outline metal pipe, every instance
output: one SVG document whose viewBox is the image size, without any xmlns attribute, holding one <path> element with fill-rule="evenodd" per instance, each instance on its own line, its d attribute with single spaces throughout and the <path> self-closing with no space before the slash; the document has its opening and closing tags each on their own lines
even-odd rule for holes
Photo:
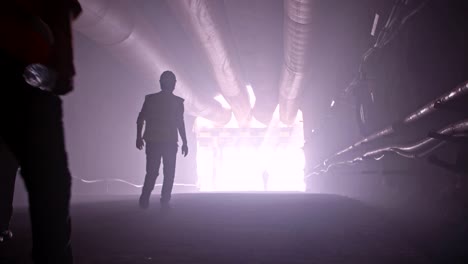
<svg viewBox="0 0 468 264">
<path fill-rule="evenodd" d="M 426 138 L 411 145 L 391 146 L 387 147 L 368 152 L 363 155 L 364 159 L 368 158 L 372 158 L 376 156 L 380 156 L 386 153 L 392 152 L 404 157 L 411 158 L 419 158 L 424 156 L 437 149 L 446 143 L 446 141 L 432 138 Z M 443 135 L 452 136 L 456 136 L 467 131 L 468 131 L 468 120 L 464 120 L 455 124 L 453 124 L 439 131 L 438 133 Z"/>
<path fill-rule="evenodd" d="M 413 122 L 428 115 L 437 110 L 436 108 L 441 105 L 443 105 L 451 102 L 455 99 L 468 94 L 468 81 L 467 81 L 453 90 L 428 103 L 419 110 L 411 114 L 403 120 L 403 123 L 406 124 Z"/>
<path fill-rule="evenodd" d="M 405 126 L 418 120 L 432 113 L 437 110 L 437 107 L 453 102 L 455 99 L 468 94 L 468 83 L 467 81 L 453 90 L 431 101 L 421 108 L 414 112 L 409 115 L 400 122 L 394 125 L 389 126 L 369 136 L 338 152 L 329 158 L 325 160 L 322 164 L 317 165 L 316 168 L 318 168 L 324 165 L 331 163 L 340 156 L 350 151 L 360 147 L 365 144 L 371 142 L 375 140 L 394 133 L 399 128 L 397 127 Z"/>
<path fill-rule="evenodd" d="M 310 67 L 310 53 L 312 49 L 310 47 L 312 35 L 311 27 L 312 19 L 312 0 L 284 0 L 284 60 L 279 87 L 280 120 L 286 124 L 293 124 L 299 108 L 299 97 L 303 88 L 306 75 Z"/>
<path fill-rule="evenodd" d="M 424 139 L 409 145 L 397 145 L 385 147 L 366 152 L 362 155 L 358 155 L 353 158 L 345 160 L 336 160 L 332 162 L 325 163 L 319 168 L 318 168 L 308 175 L 316 175 L 327 172 L 332 167 L 347 164 L 354 164 L 361 161 L 368 160 L 379 160 L 389 153 L 394 153 L 406 158 L 420 158 L 425 156 L 446 144 L 446 141 L 433 138 L 426 138 Z M 455 137 L 463 135 L 468 132 L 468 119 L 467 119 L 443 128 L 436 133 L 448 136 L 455 136 Z"/>
<path fill-rule="evenodd" d="M 211 69 L 219 86 L 220 91 L 226 100 L 230 105 L 235 116 L 241 126 L 247 124 L 250 118 L 251 109 L 245 83 L 241 75 L 240 64 L 238 60 L 234 43 L 231 35 L 223 1 L 193 0 L 167 0 L 167 2 L 185 29 L 193 38 L 198 47 L 202 50 L 208 59 L 211 65 Z"/>
<path fill-rule="evenodd" d="M 160 73 L 168 69 L 172 69 L 178 77 L 178 85 L 175 93 L 185 99 L 185 105 L 188 113 L 206 118 L 213 121 L 218 124 L 226 124 L 229 120 L 231 116 L 231 111 L 223 108 L 216 100 L 203 99 L 195 94 L 188 84 L 183 73 L 179 74 L 182 70 L 178 71 L 176 66 L 172 64 L 169 56 L 160 45 L 161 41 L 156 33 L 145 18 L 136 9 L 135 3 L 131 1 L 119 0 L 112 1 L 98 0 L 80 0 L 83 8 L 83 13 L 75 24 L 75 29 L 82 33 L 103 47 L 110 51 L 113 55 L 136 68 L 146 75 L 153 79 L 158 78 Z"/>
</svg>

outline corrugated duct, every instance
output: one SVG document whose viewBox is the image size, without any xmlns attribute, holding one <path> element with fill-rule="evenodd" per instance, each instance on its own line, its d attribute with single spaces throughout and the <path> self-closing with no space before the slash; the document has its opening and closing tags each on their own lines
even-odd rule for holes
<svg viewBox="0 0 468 264">
<path fill-rule="evenodd" d="M 311 28 L 312 18 L 312 0 L 284 0 L 284 61 L 279 88 L 280 120 L 286 124 L 293 124 L 299 108 L 299 98 L 304 85 L 304 81 L 310 67 L 310 59 L 312 32 Z"/>
<path fill-rule="evenodd" d="M 229 25 L 227 20 L 223 1 L 195 0 L 167 0 L 167 2 L 189 35 L 194 39 L 194 43 L 199 49 L 203 51 L 210 64 L 221 93 L 230 105 L 235 116 L 241 126 L 247 124 L 251 113 L 251 109 L 245 83 L 242 76 L 234 42 L 231 35 Z"/>
<path fill-rule="evenodd" d="M 75 29 L 82 33 L 102 46 L 107 49 L 114 55 L 127 63 L 129 63 L 145 74 L 153 78 L 158 78 L 159 74 L 168 69 L 175 69 L 174 65 L 170 63 L 170 52 L 159 46 L 161 41 L 156 33 L 143 15 L 136 15 L 134 1 L 116 0 L 112 1 L 100 0 L 80 0 L 83 8 L 83 13 L 75 24 Z M 184 74 L 178 74 L 177 70 L 174 70 L 179 79 L 175 93 L 185 99 L 185 105 L 188 113 L 209 119 L 220 125 L 228 123 L 232 111 L 222 108 L 220 104 L 214 100 L 205 100 L 196 95 L 184 79 Z"/>
</svg>

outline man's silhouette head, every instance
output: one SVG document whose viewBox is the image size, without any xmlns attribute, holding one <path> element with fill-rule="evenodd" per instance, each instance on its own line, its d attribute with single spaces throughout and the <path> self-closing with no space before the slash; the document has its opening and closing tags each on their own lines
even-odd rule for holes
<svg viewBox="0 0 468 264">
<path fill-rule="evenodd" d="M 170 71 L 165 71 L 161 74 L 160 78 L 160 82 L 161 90 L 167 92 L 173 92 L 175 88 L 176 81 L 176 77 L 174 73 Z"/>
</svg>

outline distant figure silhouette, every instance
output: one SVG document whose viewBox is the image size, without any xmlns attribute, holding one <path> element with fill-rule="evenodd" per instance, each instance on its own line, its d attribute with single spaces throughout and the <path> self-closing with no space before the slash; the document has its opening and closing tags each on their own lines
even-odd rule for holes
<svg viewBox="0 0 468 264">
<path fill-rule="evenodd" d="M 12 216 L 13 208 L 13 202 L 14 192 L 16 177 L 18 166 L 17 162 L 13 155 L 8 149 L 0 137 L 0 174 L 2 175 L 1 179 L 0 190 L 0 243 L 5 242 L 9 240 L 13 237 L 13 233 L 10 229 L 10 221 Z"/>
<path fill-rule="evenodd" d="M 140 113 L 137 120 L 137 132 L 136 147 L 141 150 L 146 142 L 146 175 L 139 202 L 140 207 L 146 209 L 149 205 L 149 199 L 159 173 L 160 164 L 162 158 L 164 178 L 160 201 L 162 205 L 167 205 L 170 200 L 175 176 L 176 158 L 178 147 L 178 132 L 182 140 L 182 155 L 187 156 L 188 150 L 184 119 L 184 99 L 178 97 L 173 94 L 176 82 L 176 77 L 172 71 L 164 71 L 160 77 L 160 82 L 161 92 L 147 95 Z M 143 125 L 145 125 L 144 133 L 142 136 Z"/>
<path fill-rule="evenodd" d="M 267 191 L 268 189 L 268 183 L 270 175 L 269 174 L 267 170 L 264 170 L 262 174 L 262 178 L 263 182 L 264 191 Z"/>
<path fill-rule="evenodd" d="M 69 211 L 69 206 L 71 191 L 71 180 L 65 147 L 62 117 L 62 102 L 58 95 L 63 95 L 73 90 L 73 78 L 75 74 L 73 56 L 71 22 L 81 13 L 81 5 L 75 0 L 7 0 L 0 3 L 0 75 L 1 85 L 0 106 L 0 137 L 17 160 L 28 192 L 33 245 L 32 254 L 34 263 L 73 263 L 71 244 L 70 240 L 71 226 Z M 4 194 L 9 195 L 13 192 L 12 175 L 1 171 L 0 176 L 0 185 L 11 188 Z"/>
</svg>

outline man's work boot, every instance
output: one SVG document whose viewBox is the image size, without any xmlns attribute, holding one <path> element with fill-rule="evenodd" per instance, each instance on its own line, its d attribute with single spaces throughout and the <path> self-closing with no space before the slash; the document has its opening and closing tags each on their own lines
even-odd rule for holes
<svg viewBox="0 0 468 264">
<path fill-rule="evenodd" d="M 10 229 L 9 231 L 8 229 L 6 230 L 2 230 L 0 233 L 0 243 L 6 242 L 12 239 L 13 235 L 13 234 Z"/>
</svg>

